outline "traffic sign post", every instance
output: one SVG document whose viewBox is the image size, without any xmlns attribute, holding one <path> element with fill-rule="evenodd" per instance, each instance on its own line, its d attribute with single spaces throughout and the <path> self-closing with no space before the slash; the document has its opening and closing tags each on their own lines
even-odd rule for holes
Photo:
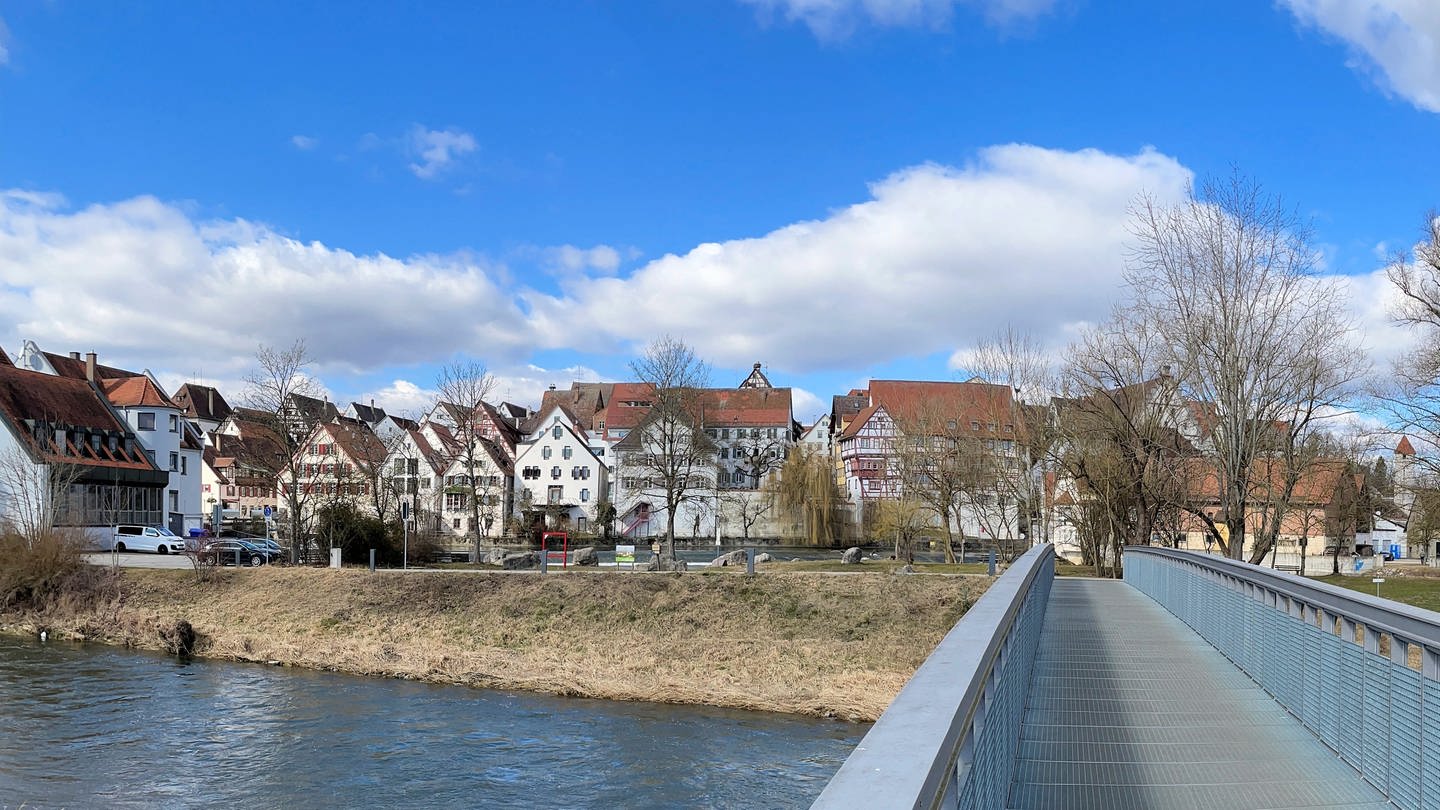
<svg viewBox="0 0 1440 810">
<path fill-rule="evenodd" d="M 1376 586 L 1376 594 L 1377 598 L 1380 597 L 1380 584 L 1384 583 L 1385 579 L 1382 577 L 1375 577 L 1371 580 Z"/>
<path fill-rule="evenodd" d="M 402 547 L 402 570 L 408 569 L 408 529 L 410 510 L 410 504 L 408 500 L 402 500 L 400 504 L 400 516 L 402 523 L 403 534 Z"/>
</svg>

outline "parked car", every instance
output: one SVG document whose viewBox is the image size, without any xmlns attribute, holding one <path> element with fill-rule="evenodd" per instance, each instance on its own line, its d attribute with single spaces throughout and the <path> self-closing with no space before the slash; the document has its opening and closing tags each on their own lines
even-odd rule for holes
<svg viewBox="0 0 1440 810">
<path fill-rule="evenodd" d="M 275 559 L 282 559 L 286 553 L 285 549 L 275 540 L 268 538 L 248 536 L 233 538 L 262 548 L 270 552 Z"/>
<path fill-rule="evenodd" d="M 116 525 L 113 531 L 113 550 L 118 551 L 148 551 L 161 554 L 176 553 L 183 553 L 185 549 L 185 539 L 176 535 L 166 528 L 134 525 Z"/>
<path fill-rule="evenodd" d="M 256 567 L 270 562 L 277 557 L 267 549 L 236 539 L 223 539 L 206 544 L 198 553 L 201 563 L 216 565 L 245 565 Z"/>
</svg>

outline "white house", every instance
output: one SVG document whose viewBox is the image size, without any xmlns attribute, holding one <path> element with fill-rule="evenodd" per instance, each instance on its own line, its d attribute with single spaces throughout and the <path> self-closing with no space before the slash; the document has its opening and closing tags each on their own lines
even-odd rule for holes
<svg viewBox="0 0 1440 810">
<path fill-rule="evenodd" d="M 529 430 L 518 447 L 513 476 L 516 512 L 543 511 L 550 527 L 570 526 L 581 531 L 595 528 L 596 505 L 609 497 L 610 470 L 603 458 L 592 450 L 592 437 L 580 424 L 575 414 L 562 405 L 552 405 L 538 413 L 527 425 Z"/>
<path fill-rule="evenodd" d="M 138 373 L 99 364 L 95 353 L 60 355 L 43 351 L 32 341 L 26 340 L 17 362 L 20 367 L 41 373 L 93 383 L 127 423 L 155 465 L 169 473 L 168 485 L 163 498 L 163 524 L 181 536 L 189 529 L 200 527 L 204 518 L 202 502 L 202 437 L 149 372 Z"/>
</svg>

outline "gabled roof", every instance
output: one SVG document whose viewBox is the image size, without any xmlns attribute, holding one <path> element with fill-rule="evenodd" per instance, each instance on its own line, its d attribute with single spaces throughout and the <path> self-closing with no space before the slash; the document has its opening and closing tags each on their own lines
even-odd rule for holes
<svg viewBox="0 0 1440 810">
<path fill-rule="evenodd" d="M 755 426 L 782 426 L 788 428 L 793 420 L 791 403 L 792 397 L 790 388 L 768 388 L 704 389 L 698 392 L 699 417 L 704 427 Z"/>
<path fill-rule="evenodd" d="M 59 376 L 80 380 L 87 380 L 86 361 L 73 353 L 69 356 L 43 351 L 41 353 Z M 138 373 L 96 363 L 95 374 L 97 380 L 142 376 Z"/>
<path fill-rule="evenodd" d="M 223 422 L 232 412 L 232 408 L 216 388 L 195 383 L 187 383 L 180 386 L 170 399 L 192 419 L 219 422 Z"/>
<path fill-rule="evenodd" d="M 1407 457 L 1411 457 L 1416 455 L 1415 449 L 1409 440 L 1407 436 L 1402 436 L 1394 451 L 1396 455 Z"/>
<path fill-rule="evenodd" d="M 352 402 L 350 407 L 354 412 L 356 417 L 372 425 L 384 420 L 387 414 L 382 407 Z"/>
<path fill-rule="evenodd" d="M 882 405 L 889 416 L 903 426 L 933 417 L 978 425 L 977 435 L 988 438 L 1002 437 L 1013 438 L 1024 427 L 1015 406 L 1012 389 L 1008 386 L 983 382 L 908 381 L 903 380 L 871 380 L 868 406 L 848 422 L 840 437 L 842 441 L 854 437 Z"/>
<path fill-rule="evenodd" d="M 3 348 L 4 347 L 0 347 L 0 366 L 13 367 L 13 362 Z"/>
<path fill-rule="evenodd" d="M 382 463 L 387 454 L 384 444 L 374 433 L 367 423 L 360 420 L 346 417 L 339 417 L 333 421 L 322 425 L 318 428 L 331 436 L 342 451 L 351 461 L 377 464 Z"/>
<path fill-rule="evenodd" d="M 138 407 L 179 408 L 146 375 L 115 378 L 102 378 L 98 382 L 112 404 L 121 408 Z"/>
<path fill-rule="evenodd" d="M 83 466 L 146 471 L 158 471 L 134 436 L 87 381 L 51 375 L 6 365 L 0 367 L 0 415 L 35 460 L 48 463 L 56 462 Z M 111 450 L 110 441 L 113 437 L 116 446 Z M 63 441 L 57 437 L 56 433 L 64 433 Z"/>
<path fill-rule="evenodd" d="M 757 362 L 753 366 L 751 373 L 740 383 L 739 388 L 769 388 L 773 387 L 767 377 L 762 370 L 762 364 Z"/>
<path fill-rule="evenodd" d="M 318 422 L 329 422 L 339 417 L 339 412 L 335 405 L 327 400 L 319 399 L 295 393 L 291 393 L 288 397 L 287 404 L 304 415 L 306 419 Z"/>
</svg>

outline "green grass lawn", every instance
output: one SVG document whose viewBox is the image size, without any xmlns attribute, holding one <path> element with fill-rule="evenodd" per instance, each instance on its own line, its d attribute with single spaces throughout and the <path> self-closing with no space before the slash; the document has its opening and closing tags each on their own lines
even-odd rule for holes
<svg viewBox="0 0 1440 810">
<path fill-rule="evenodd" d="M 1380 597 L 1429 610 L 1440 611 L 1440 577 L 1398 577 L 1381 575 L 1386 581 L 1378 586 Z M 1370 575 L 1351 577 L 1334 575 L 1316 579 L 1319 581 L 1371 595 L 1376 594 L 1376 585 L 1372 583 Z"/>
</svg>

